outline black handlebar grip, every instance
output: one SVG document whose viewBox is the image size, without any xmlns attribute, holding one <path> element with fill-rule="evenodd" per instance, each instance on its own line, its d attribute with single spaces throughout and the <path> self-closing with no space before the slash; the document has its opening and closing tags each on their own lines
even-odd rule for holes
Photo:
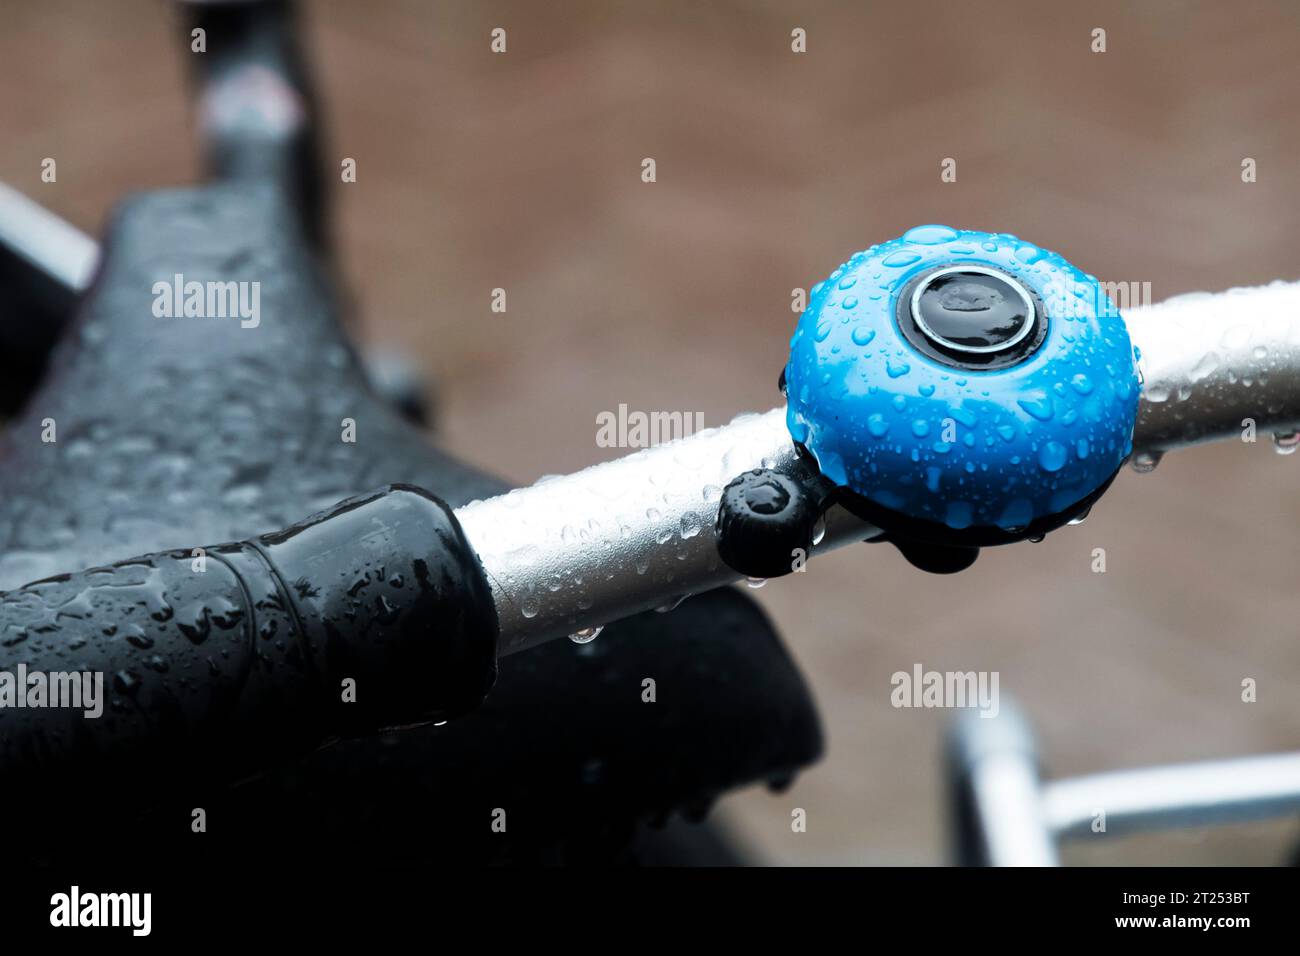
<svg viewBox="0 0 1300 956">
<path fill-rule="evenodd" d="M 331 739 L 401 725 L 449 719 L 476 708 L 495 680 L 497 620 L 487 580 L 450 507 L 416 487 L 395 485 L 341 503 L 288 529 L 245 542 L 151 555 L 52 578 L 0 594 L 0 788 L 7 798 L 72 788 L 83 793 L 88 781 L 138 791 L 187 770 L 226 783 L 309 751 Z M 87 716 L 95 675 L 102 675 L 101 715 Z M 80 709 L 48 706 L 57 685 L 60 703 L 74 702 L 73 683 L 85 690 Z M 45 706 L 32 694 L 45 681 Z"/>
</svg>

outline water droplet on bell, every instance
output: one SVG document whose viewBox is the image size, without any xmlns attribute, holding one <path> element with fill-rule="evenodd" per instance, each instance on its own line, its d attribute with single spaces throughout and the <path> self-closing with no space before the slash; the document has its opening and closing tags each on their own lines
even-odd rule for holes
<svg viewBox="0 0 1300 956">
<path fill-rule="evenodd" d="M 767 578 L 755 577 L 750 576 L 746 580 L 746 585 L 752 589 L 758 589 L 763 587 L 767 582 Z"/>
<path fill-rule="evenodd" d="M 1061 470 L 1068 461 L 1068 451 L 1065 446 L 1055 441 L 1048 441 L 1041 447 L 1038 457 L 1040 466 L 1045 472 L 1053 473 Z"/>
</svg>

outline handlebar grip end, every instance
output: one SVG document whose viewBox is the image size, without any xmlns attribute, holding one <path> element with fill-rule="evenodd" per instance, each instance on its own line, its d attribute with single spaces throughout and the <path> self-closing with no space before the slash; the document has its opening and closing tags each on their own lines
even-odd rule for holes
<svg viewBox="0 0 1300 956">
<path fill-rule="evenodd" d="M 242 542 L 155 554 L 54 577 L 0 594 L 0 673 L 20 676 L 0 686 L 0 696 L 24 696 L 17 708 L 0 707 L 0 784 L 29 807 L 47 797 L 80 792 L 77 780 L 114 781 L 107 789 L 129 801 L 152 800 L 188 779 L 231 782 L 309 752 L 329 740 L 411 724 L 447 720 L 476 708 L 495 681 L 498 623 L 487 579 L 450 508 L 426 492 L 410 486 L 390 486 L 350 500 L 277 533 Z M 57 687 L 63 698 L 75 690 L 76 705 L 48 699 Z M 32 688 L 41 688 L 41 702 L 33 703 Z"/>
<path fill-rule="evenodd" d="M 495 682 L 498 623 L 488 582 L 451 508 L 427 492 L 412 485 L 392 485 L 366 495 L 350 499 L 285 530 L 260 537 L 255 543 L 283 585 L 301 626 L 306 652 L 319 670 L 332 725 L 342 734 L 363 733 L 386 727 L 452 719 L 476 708 Z"/>
</svg>

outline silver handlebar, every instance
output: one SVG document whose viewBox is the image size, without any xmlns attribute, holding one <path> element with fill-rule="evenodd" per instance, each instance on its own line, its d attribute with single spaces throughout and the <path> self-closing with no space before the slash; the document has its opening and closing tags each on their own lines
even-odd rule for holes
<svg viewBox="0 0 1300 956">
<path fill-rule="evenodd" d="M 795 455 L 782 408 L 742 416 L 727 424 L 486 500 L 470 503 L 456 512 L 490 579 L 501 625 L 501 653 L 508 654 L 565 634 L 585 636 L 600 625 L 649 609 L 672 607 L 684 597 L 738 580 L 738 575 L 719 559 L 714 524 L 722 488 L 747 469 L 786 466 Z M 1188 295 L 1124 312 L 1130 334 L 1140 353 L 1144 384 L 1134 436 L 1134 467 L 1150 468 L 1164 451 L 1184 445 L 1240 435 L 1249 427 L 1258 432 L 1290 433 L 1300 426 L 1300 282 L 1277 282 L 1264 287 Z M 812 554 L 880 535 L 880 530 L 833 506 Z"/>
<path fill-rule="evenodd" d="M 1131 337 L 1140 354 L 1144 382 L 1134 437 L 1134 460 L 1139 466 L 1176 447 L 1252 433 L 1292 433 L 1300 423 L 1300 282 L 1275 282 L 1267 286 L 1235 289 L 1216 294 L 1197 293 L 1175 297 L 1160 304 L 1124 312 Z"/>
<path fill-rule="evenodd" d="M 762 414 L 744 414 L 725 426 L 710 429 L 568 475 L 545 478 L 532 486 L 459 508 L 456 513 L 490 580 L 501 626 L 500 653 L 508 654 L 558 636 L 570 635 L 652 608 L 669 609 L 685 597 L 738 580 L 738 575 L 719 558 L 714 524 L 723 487 L 749 468 L 787 466 L 796 455 L 781 408 Z M 824 533 L 814 538 L 813 554 L 878 535 L 879 530 L 835 506 L 825 516 Z"/>
<path fill-rule="evenodd" d="M 744 470 L 787 465 L 795 454 L 780 408 L 761 414 L 742 415 L 729 424 L 462 507 L 456 512 L 490 579 L 501 625 L 501 651 L 508 654 L 564 634 L 576 634 L 650 608 L 668 608 L 687 596 L 735 581 L 738 576 L 718 558 L 714 521 L 722 489 Z M 1240 435 L 1271 432 L 1294 444 L 1300 421 L 1300 282 L 1278 282 L 1267 286 L 1179 296 L 1157 305 L 1124 310 L 1124 318 L 1140 357 L 1143 387 L 1133 439 L 1133 465 L 1147 471 L 1171 448 Z M 33 270 L 75 292 L 88 283 L 98 256 L 97 244 L 19 194 L 0 185 L 0 244 L 16 249 Z M 814 540 L 813 554 L 880 535 L 880 530 L 835 506 L 825 516 L 824 532 Z"/>
</svg>

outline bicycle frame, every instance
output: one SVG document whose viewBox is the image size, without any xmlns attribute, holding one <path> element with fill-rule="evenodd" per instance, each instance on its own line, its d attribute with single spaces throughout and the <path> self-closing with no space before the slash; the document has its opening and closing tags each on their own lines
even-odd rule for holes
<svg viewBox="0 0 1300 956">
<path fill-rule="evenodd" d="M 998 716 L 989 720 L 969 714 L 954 723 L 947 759 L 950 810 L 956 862 L 965 865 L 1022 866 L 1059 866 L 1058 842 L 1103 834 L 1117 836 L 1158 829 L 1217 825 L 1274 818 L 1300 811 L 1300 752 L 1115 771 L 1048 781 L 1042 779 L 1032 730 L 1019 708 L 1004 703 Z"/>
</svg>

